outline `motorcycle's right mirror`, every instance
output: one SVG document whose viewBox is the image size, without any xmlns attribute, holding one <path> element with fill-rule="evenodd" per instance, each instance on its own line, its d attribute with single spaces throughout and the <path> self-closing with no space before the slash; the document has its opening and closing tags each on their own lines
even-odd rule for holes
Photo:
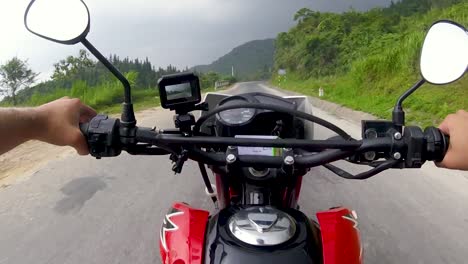
<svg viewBox="0 0 468 264">
<path fill-rule="evenodd" d="M 468 66 L 468 33 L 464 27 L 452 21 L 442 20 L 433 24 L 426 36 L 422 50 L 420 66 L 422 76 L 428 83 L 439 85 L 451 83 L 461 78 L 467 70 Z"/>
</svg>

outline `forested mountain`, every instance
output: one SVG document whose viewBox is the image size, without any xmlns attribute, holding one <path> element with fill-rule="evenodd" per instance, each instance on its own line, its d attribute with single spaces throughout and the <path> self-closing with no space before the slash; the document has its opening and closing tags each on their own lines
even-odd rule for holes
<svg viewBox="0 0 468 264">
<path fill-rule="evenodd" d="M 304 8 L 298 11 L 294 18 L 298 24 L 287 32 L 279 34 L 276 42 L 275 69 L 284 68 L 288 70 L 287 82 L 281 85 L 294 89 L 298 87 L 308 87 L 308 93 L 315 93 L 320 86 L 325 87 L 326 98 L 359 109 L 375 113 L 382 117 L 389 117 L 395 98 L 419 78 L 419 57 L 425 34 L 430 26 L 436 21 L 442 19 L 451 19 L 468 26 L 468 0 L 404 0 L 394 2 L 387 8 L 379 8 L 364 12 L 349 11 L 341 14 L 331 13 L 323 13 Z M 468 107 L 468 83 L 466 78 L 448 87 L 437 87 L 425 86 L 406 102 L 417 121 L 417 114 L 429 119 L 430 123 L 436 123 L 449 112 Z"/>
<path fill-rule="evenodd" d="M 193 67 L 194 70 L 198 72 L 215 72 L 224 75 L 230 75 L 232 71 L 232 66 L 234 69 L 235 77 L 242 80 L 246 80 L 265 79 L 270 77 L 271 71 L 271 67 L 273 66 L 274 46 L 275 39 L 266 39 L 264 40 L 256 40 L 246 43 L 235 48 L 232 51 L 221 57 L 209 65 L 201 65 Z"/>
</svg>

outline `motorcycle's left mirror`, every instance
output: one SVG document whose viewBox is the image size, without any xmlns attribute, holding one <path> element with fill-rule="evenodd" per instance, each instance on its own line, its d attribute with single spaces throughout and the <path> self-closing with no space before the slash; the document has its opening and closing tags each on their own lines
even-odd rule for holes
<svg viewBox="0 0 468 264">
<path fill-rule="evenodd" d="M 84 40 L 90 29 L 90 16 L 89 11 L 85 3 L 81 0 L 32 0 L 27 7 L 24 18 L 24 22 L 27 29 L 30 32 L 41 37 L 58 43 L 70 45 L 75 44 Z"/>
</svg>

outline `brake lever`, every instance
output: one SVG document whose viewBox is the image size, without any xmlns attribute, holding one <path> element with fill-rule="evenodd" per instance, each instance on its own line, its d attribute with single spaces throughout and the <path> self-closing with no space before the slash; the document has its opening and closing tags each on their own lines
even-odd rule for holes
<svg viewBox="0 0 468 264">
<path fill-rule="evenodd" d="M 399 160 L 388 160 L 381 163 L 374 168 L 370 170 L 356 175 L 352 175 L 352 174 L 338 167 L 331 164 L 328 164 L 322 165 L 326 168 L 334 173 L 340 177 L 347 179 L 354 180 L 364 180 L 376 175 L 377 174 L 385 170 L 392 168 L 399 163 Z"/>
</svg>

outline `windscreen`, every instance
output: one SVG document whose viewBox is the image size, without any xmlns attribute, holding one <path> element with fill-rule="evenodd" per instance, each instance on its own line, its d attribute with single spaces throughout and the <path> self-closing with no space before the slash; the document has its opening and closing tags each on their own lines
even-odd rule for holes
<svg viewBox="0 0 468 264">
<path fill-rule="evenodd" d="M 190 81 L 186 83 L 177 84 L 173 85 L 169 85 L 165 87 L 167 96 L 167 100 L 170 101 L 184 98 L 188 98 L 192 97 L 192 91 Z"/>
</svg>

